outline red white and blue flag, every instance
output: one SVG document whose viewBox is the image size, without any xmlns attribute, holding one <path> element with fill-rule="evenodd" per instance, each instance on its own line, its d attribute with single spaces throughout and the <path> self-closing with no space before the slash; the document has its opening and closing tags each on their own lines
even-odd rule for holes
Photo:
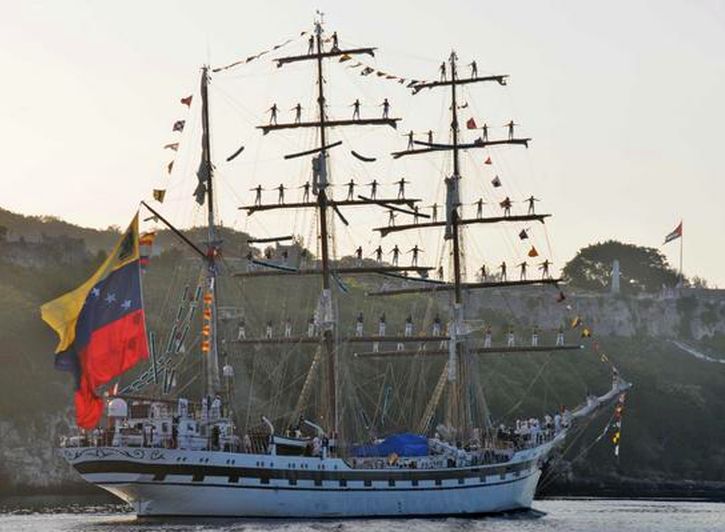
<svg viewBox="0 0 725 532">
<path fill-rule="evenodd" d="M 664 244 L 665 244 L 672 241 L 682 237 L 683 233 L 683 225 L 682 220 L 677 227 L 665 237 Z"/>
<path fill-rule="evenodd" d="M 74 398 L 77 425 L 87 430 L 96 427 L 103 413 L 103 403 L 96 392 L 98 388 L 127 371 L 140 360 L 148 357 L 148 349 L 141 289 L 138 220 L 138 214 L 134 219 L 108 258 L 89 280 L 77 288 L 41 306 L 42 317 L 58 334 L 60 340 L 56 353 L 55 365 L 57 369 L 73 372 L 76 378 L 76 390 Z"/>
</svg>

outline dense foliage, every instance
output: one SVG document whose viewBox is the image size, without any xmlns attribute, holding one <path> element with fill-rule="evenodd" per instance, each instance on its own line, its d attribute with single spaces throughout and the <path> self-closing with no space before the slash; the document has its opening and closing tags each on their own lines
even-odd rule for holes
<svg viewBox="0 0 725 532">
<path fill-rule="evenodd" d="M 610 287 L 613 261 L 618 260 L 620 264 L 620 285 L 622 293 L 629 294 L 660 291 L 663 286 L 672 287 L 678 282 L 678 274 L 668 263 L 666 258 L 658 249 L 619 242 L 614 240 L 590 245 L 580 250 L 575 257 L 568 262 L 563 269 L 563 276 L 572 287 L 589 290 L 602 291 Z"/>
</svg>

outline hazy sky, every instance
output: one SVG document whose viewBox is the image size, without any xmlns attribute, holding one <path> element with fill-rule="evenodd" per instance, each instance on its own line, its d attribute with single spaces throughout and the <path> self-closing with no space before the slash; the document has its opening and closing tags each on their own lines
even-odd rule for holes
<svg viewBox="0 0 725 532">
<path fill-rule="evenodd" d="M 454 47 L 464 64 L 475 58 L 481 71 L 510 74 L 509 87 L 470 87 L 462 96 L 470 105 L 461 115 L 492 124 L 492 137 L 506 134 L 501 126 L 512 117 L 534 140 L 529 150 L 473 151 L 465 156 L 465 186 L 471 202 L 480 196 L 495 204 L 502 193 L 489 187 L 494 173 L 504 180 L 504 192 L 517 201 L 532 193 L 543 200 L 536 207 L 554 214 L 545 234 L 534 227 L 533 243 L 560 265 L 584 244 L 611 238 L 657 247 L 682 218 L 685 222 L 685 271 L 725 287 L 725 259 L 721 231 L 725 225 L 722 126 L 725 121 L 725 3 L 718 1 L 436 1 L 357 2 L 296 0 L 257 2 L 85 1 L 2 1 L 0 24 L 0 141 L 3 167 L 1 207 L 28 214 L 52 214 L 85 226 L 125 225 L 139 201 L 160 185 L 169 189 L 169 200 L 160 208 L 182 226 L 203 222 L 203 214 L 189 203 L 198 151 L 198 106 L 187 111 L 177 100 L 197 90 L 200 64 L 223 65 L 270 47 L 311 28 L 315 7 L 325 11 L 327 29 L 339 31 L 341 44 L 379 46 L 377 58 L 363 60 L 384 71 L 417 79 L 436 78 L 438 65 Z M 248 219 L 236 207 L 253 199 L 249 189 L 257 184 L 297 186 L 307 179 L 309 160 L 280 163 L 283 154 L 314 146 L 314 136 L 288 133 L 263 137 L 253 127 L 266 119 L 264 110 L 277 101 L 286 120 L 297 100 L 310 111 L 314 86 L 309 64 L 279 69 L 262 60 L 215 77 L 212 86 L 213 140 L 220 181 L 219 214 L 225 224 L 263 235 L 292 229 L 309 239 L 311 215 L 295 214 L 291 222 L 260 214 Z M 380 180 L 389 183 L 403 175 L 413 181 L 409 194 L 425 198 L 425 206 L 444 197 L 440 182 L 450 162 L 442 155 L 415 162 L 392 162 L 385 152 L 405 147 L 404 131 L 445 130 L 448 93 L 441 91 L 414 96 L 393 82 L 361 77 L 356 72 L 334 63 L 329 65 L 330 114 L 347 116 L 349 103 L 359 96 L 365 114 L 378 113 L 382 97 L 390 97 L 394 114 L 404 117 L 400 130 L 333 131 L 333 138 L 345 141 L 332 168 L 335 182 Z M 478 228 L 468 236 L 469 269 L 479 262 L 520 261 L 529 246 L 499 229 Z M 361 225 L 387 221 L 385 212 L 369 211 L 350 215 L 357 229 L 339 231 L 338 252 L 348 252 L 361 243 L 369 251 L 379 242 Z M 440 259 L 439 232 L 384 239 L 383 246 L 422 244 L 427 264 Z M 163 144 L 181 141 L 174 173 L 167 177 L 164 168 L 173 155 Z M 374 166 L 356 162 L 349 155 L 350 148 L 381 159 Z M 188 119 L 183 136 L 171 133 L 171 124 L 178 119 Z M 247 151 L 231 164 L 223 161 L 241 143 Z M 283 52 L 303 52 L 306 44 L 299 39 Z M 676 265 L 678 245 L 663 248 Z M 485 168 L 482 158 L 490 154 L 495 165 Z"/>
</svg>

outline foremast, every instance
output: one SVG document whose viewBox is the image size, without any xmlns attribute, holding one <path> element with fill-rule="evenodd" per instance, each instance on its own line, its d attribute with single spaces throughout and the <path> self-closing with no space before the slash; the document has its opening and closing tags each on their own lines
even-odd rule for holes
<svg viewBox="0 0 725 532">
<path fill-rule="evenodd" d="M 219 243 L 216 230 L 214 207 L 214 198 L 213 177 L 214 169 L 211 156 L 211 138 L 209 116 L 209 100 L 208 89 L 210 77 L 209 72 L 209 67 L 205 65 L 202 69 L 201 82 L 202 152 L 200 164 L 197 174 L 199 182 L 195 193 L 197 201 L 202 205 L 206 200 L 207 210 L 206 289 L 204 296 L 204 308 L 201 350 L 204 355 L 205 390 L 207 395 L 213 397 L 221 390 L 217 333 L 218 329 L 217 317 L 217 260 L 219 253 Z"/>
</svg>

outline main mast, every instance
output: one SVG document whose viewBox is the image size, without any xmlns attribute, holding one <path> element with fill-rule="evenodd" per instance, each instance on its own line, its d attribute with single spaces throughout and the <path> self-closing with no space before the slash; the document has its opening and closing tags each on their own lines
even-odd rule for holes
<svg viewBox="0 0 725 532">
<path fill-rule="evenodd" d="M 316 21 L 315 26 L 315 32 L 317 60 L 318 106 L 320 142 L 321 150 L 317 160 L 317 172 L 315 176 L 315 184 L 318 191 L 317 199 L 320 229 L 320 236 L 323 290 L 319 309 L 322 315 L 320 317 L 323 328 L 323 339 L 326 356 L 326 372 L 327 406 L 330 428 L 335 435 L 338 431 L 336 361 L 334 335 L 334 328 L 330 282 L 329 238 L 327 223 L 327 179 L 328 175 L 326 133 L 326 121 L 322 51 L 322 37 L 323 31 L 321 21 Z"/>
</svg>

